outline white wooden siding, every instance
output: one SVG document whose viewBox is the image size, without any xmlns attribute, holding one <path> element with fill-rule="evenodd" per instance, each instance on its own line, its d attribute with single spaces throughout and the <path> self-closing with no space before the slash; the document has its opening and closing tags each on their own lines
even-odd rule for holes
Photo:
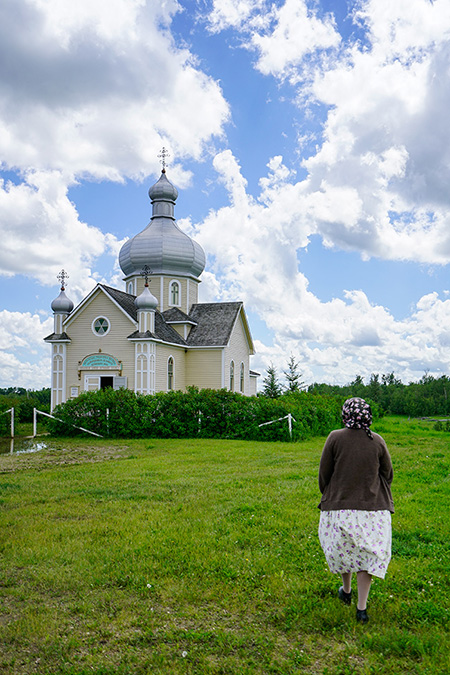
<svg viewBox="0 0 450 675">
<path fill-rule="evenodd" d="M 219 389 L 222 387 L 222 348 L 212 349 L 202 349 L 189 349 L 186 355 L 186 382 L 190 385 L 196 386 L 200 388 Z"/>
<path fill-rule="evenodd" d="M 174 361 L 174 374 L 173 389 L 184 391 L 186 386 L 185 367 L 185 358 L 186 356 L 184 347 L 171 346 L 159 344 L 156 345 L 156 368 L 155 377 L 156 391 L 167 392 L 168 376 L 168 360 L 171 355 Z"/>
<path fill-rule="evenodd" d="M 234 327 L 228 344 L 225 349 L 224 358 L 224 377 L 225 387 L 229 390 L 230 380 L 230 366 L 232 360 L 234 363 L 234 391 L 246 395 L 251 395 L 250 385 L 249 370 L 250 357 L 249 347 L 246 334 L 244 327 L 241 313 L 240 312 Z M 241 363 L 244 363 L 244 391 L 240 392 L 240 373 Z"/>
<path fill-rule="evenodd" d="M 69 398 L 70 387 L 79 386 L 82 391 L 84 387 L 84 374 L 98 375 L 101 371 L 82 371 L 81 381 L 78 377 L 78 365 L 87 355 L 101 352 L 105 354 L 110 354 L 123 364 L 122 375 L 126 376 L 129 389 L 135 389 L 135 349 L 134 344 L 127 340 L 127 336 L 135 331 L 137 327 L 103 292 L 99 290 L 68 326 L 67 331 L 72 343 L 67 345 L 66 398 Z M 94 335 L 91 328 L 93 320 L 99 316 L 103 316 L 109 320 L 111 327 L 108 333 L 103 336 Z M 103 371 L 102 375 L 118 375 L 119 371 Z"/>
</svg>

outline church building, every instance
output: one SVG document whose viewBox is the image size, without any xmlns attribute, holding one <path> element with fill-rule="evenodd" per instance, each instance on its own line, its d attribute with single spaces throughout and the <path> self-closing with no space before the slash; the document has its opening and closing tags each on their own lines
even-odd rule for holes
<svg viewBox="0 0 450 675">
<path fill-rule="evenodd" d="M 54 316 L 54 332 L 44 340 L 51 345 L 51 408 L 84 392 L 109 387 L 117 388 L 125 387 L 142 394 L 179 390 L 184 391 L 189 386 L 216 389 L 224 388 L 247 395 L 255 395 L 257 374 L 250 370 L 250 356 L 255 352 L 243 302 L 198 303 L 198 292 L 201 274 L 205 266 L 205 255 L 202 247 L 179 229 L 173 212 L 178 192 L 168 179 L 163 165 L 161 177 L 149 190 L 152 207 L 152 216 L 147 228 L 123 244 L 119 256 L 119 263 L 124 275 L 125 289 L 121 290 L 98 283 L 76 308 L 65 292 L 66 272 L 60 272 L 61 292 L 51 305 Z"/>
</svg>

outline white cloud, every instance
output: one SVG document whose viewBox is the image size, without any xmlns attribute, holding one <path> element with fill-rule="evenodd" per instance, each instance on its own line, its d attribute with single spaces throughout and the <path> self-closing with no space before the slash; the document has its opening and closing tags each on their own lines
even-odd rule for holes
<svg viewBox="0 0 450 675">
<path fill-rule="evenodd" d="M 6 0 L 0 11 L 0 168 L 17 172 L 18 184 L 2 182 L 0 186 L 0 274 L 11 275 L 20 272 L 47 284 L 70 252 L 73 272 L 71 286 L 78 295 L 93 285 L 92 264 L 100 254 L 117 251 L 117 242 L 114 237 L 80 221 L 75 207 L 67 198 L 67 188 L 79 179 L 120 181 L 127 177 L 140 178 L 158 168 L 157 154 L 163 144 L 169 146 L 176 157 L 199 156 L 214 136 L 220 136 L 229 114 L 228 106 L 217 83 L 198 69 L 190 53 L 174 44 L 169 31 L 172 17 L 181 7 L 173 0 L 162 3 L 153 0 L 80 0 L 69 5 L 63 0 Z M 173 178 L 181 186 L 189 180 L 189 173 L 175 165 L 172 169 Z"/>
<path fill-rule="evenodd" d="M 264 21 L 256 22 L 257 11 L 251 11 L 251 4 L 215 0 L 213 15 L 222 17 L 216 28 L 234 27 L 242 37 L 244 46 L 258 50 L 257 69 L 282 81 L 287 77 L 297 87 L 298 103 L 303 114 L 305 106 L 324 105 L 326 112 L 321 141 L 302 163 L 308 177 L 292 191 L 303 194 L 304 220 L 310 220 L 308 228 L 321 234 L 326 245 L 359 251 L 364 258 L 374 256 L 387 259 L 443 264 L 450 262 L 450 233 L 448 220 L 450 171 L 447 112 L 450 106 L 450 87 L 448 73 L 450 66 L 450 9 L 447 1 L 400 0 L 392 6 L 390 0 L 360 0 L 352 16 L 365 33 L 363 40 L 341 39 L 332 15 L 319 15 L 320 5 L 312 11 L 303 0 L 287 0 L 266 10 Z M 238 8 L 245 20 L 237 21 Z"/>
<path fill-rule="evenodd" d="M 325 50 L 339 45 L 341 39 L 333 24 L 332 18 L 328 15 L 323 19 L 319 18 L 307 5 L 303 0 L 286 0 L 284 5 L 279 8 L 272 8 L 272 21 L 270 27 L 263 32 L 253 32 L 251 39 L 251 45 L 257 50 L 259 57 L 256 67 L 264 74 L 284 77 L 292 72 L 293 66 L 299 66 L 307 55 L 313 54 L 319 50 Z"/>
<path fill-rule="evenodd" d="M 288 76 L 297 81 L 298 77 L 295 68 L 302 67 L 304 59 L 324 50 L 337 47 L 342 39 L 335 28 L 332 15 L 318 16 L 317 8 L 313 9 L 303 0 L 286 0 L 281 6 L 262 0 L 254 2 L 247 0 L 213 0 L 211 13 L 205 18 L 213 33 L 232 28 L 241 32 L 243 39 L 242 45 L 258 54 L 256 66 L 263 74 L 284 78 Z"/>
<path fill-rule="evenodd" d="M 0 387 L 15 386 L 33 389 L 38 389 L 48 386 L 49 380 L 50 364 L 47 345 L 42 342 L 43 338 L 53 331 L 53 318 L 41 320 L 39 316 L 28 313 L 12 312 L 3 309 L 0 313 Z"/>
<path fill-rule="evenodd" d="M 71 266 L 71 289 L 75 300 L 80 298 L 94 283 L 91 267 L 93 259 L 108 251 L 117 252 L 117 240 L 111 235 L 105 235 L 99 230 L 80 221 L 76 209 L 67 197 L 67 180 L 58 171 L 53 172 L 29 172 L 22 183 L 17 185 L 0 181 L 0 232 L 2 240 L 0 251 L 0 269 L 2 274 L 12 276 L 18 272 L 34 278 L 44 285 L 54 284 L 56 276 L 62 266 Z"/>
<path fill-rule="evenodd" d="M 313 232 L 311 219 L 304 217 L 304 207 L 312 209 L 311 198 L 302 184 L 290 184 L 291 176 L 278 157 L 270 162 L 269 175 L 261 181 L 261 196 L 257 199 L 247 194 L 245 180 L 241 175 L 239 165 L 228 150 L 215 157 L 215 166 L 230 195 L 230 205 L 211 212 L 202 223 L 193 228 L 196 238 L 212 256 L 209 269 L 213 272 L 222 299 L 242 299 L 250 311 L 256 311 L 271 332 L 274 342 L 272 346 L 257 345 L 258 352 L 252 367 L 262 372 L 272 361 L 282 373 L 291 352 L 300 360 L 304 375 L 308 381 L 324 379 L 341 383 L 350 382 L 358 373 L 367 377 L 373 372 L 401 372 L 403 379 L 417 379 L 427 370 L 447 372 L 450 347 L 445 336 L 450 334 L 450 300 L 440 300 L 437 293 L 421 298 L 412 314 L 404 320 L 396 320 L 385 307 L 372 303 L 363 291 L 351 289 L 327 302 L 321 302 L 308 288 L 308 281 L 298 268 L 297 255 L 299 249 L 307 246 L 308 238 Z M 341 223 L 354 224 L 354 216 L 348 216 L 348 206 L 344 202 L 335 204 Z M 398 171 L 402 163 L 402 152 L 394 152 L 383 159 L 391 166 L 388 170 Z"/>
<path fill-rule="evenodd" d="M 118 180 L 125 176 L 144 176 L 157 167 L 156 152 L 164 142 L 172 146 L 179 156 L 188 155 L 199 157 L 205 144 L 215 135 L 220 135 L 228 114 L 228 107 L 216 82 L 196 68 L 190 52 L 176 47 L 167 29 L 162 28 L 161 23 L 168 24 L 179 6 L 174 1 L 165 3 L 124 0 L 107 3 L 102 0 L 76 3 L 70 10 L 63 1 L 15 0 L 5 3 L 0 24 L 0 154 L 6 167 L 64 170 L 75 175 L 90 175 L 98 179 Z M 200 108 L 204 113 L 200 118 L 197 113 Z"/>
<path fill-rule="evenodd" d="M 207 16 L 207 22 L 210 30 L 215 33 L 231 27 L 239 29 L 258 20 L 255 16 L 260 16 L 265 13 L 266 0 L 213 0 L 211 12 Z"/>
</svg>

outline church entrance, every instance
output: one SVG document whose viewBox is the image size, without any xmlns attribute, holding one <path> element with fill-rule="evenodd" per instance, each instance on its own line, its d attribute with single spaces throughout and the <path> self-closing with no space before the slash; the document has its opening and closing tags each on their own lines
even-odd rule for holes
<svg viewBox="0 0 450 675">
<path fill-rule="evenodd" d="M 84 391 L 97 391 L 101 389 L 105 389 L 109 387 L 114 388 L 119 388 L 114 384 L 117 384 L 117 380 L 121 380 L 124 378 L 119 378 L 116 376 L 108 374 L 109 375 L 85 375 L 84 386 Z M 126 381 L 125 383 L 121 382 L 120 386 L 126 386 Z"/>
<path fill-rule="evenodd" d="M 111 376 L 101 376 L 100 379 L 100 387 L 101 389 L 105 389 L 109 387 L 113 388 L 113 377 Z"/>
</svg>

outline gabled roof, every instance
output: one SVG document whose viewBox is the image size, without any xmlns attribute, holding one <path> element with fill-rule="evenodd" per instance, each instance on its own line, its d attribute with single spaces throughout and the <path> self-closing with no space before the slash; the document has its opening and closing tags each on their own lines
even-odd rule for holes
<svg viewBox="0 0 450 675">
<path fill-rule="evenodd" d="M 223 347 L 227 345 L 230 339 L 234 327 L 239 315 L 241 315 L 250 350 L 253 354 L 254 349 L 252 340 L 242 302 L 230 302 L 228 303 L 205 303 L 193 305 L 190 312 L 190 317 L 198 324 L 191 329 L 187 342 L 188 346 L 212 346 Z"/>
<path fill-rule="evenodd" d="M 134 304 L 135 296 L 123 292 L 103 284 L 97 284 L 94 288 L 67 317 L 64 322 L 64 327 L 70 324 L 75 316 L 85 307 L 98 291 L 102 292 L 112 300 L 113 302 L 127 317 L 131 321 L 135 323 L 137 322 L 137 311 Z"/>
<path fill-rule="evenodd" d="M 179 323 L 195 325 L 196 323 L 191 317 L 178 308 L 174 307 L 164 311 L 162 314 L 166 322 L 171 324 L 174 323 L 180 324 Z"/>
<path fill-rule="evenodd" d="M 154 333 L 147 331 L 143 333 L 136 331 L 127 337 L 130 339 L 154 339 L 163 341 L 169 343 L 183 345 L 187 344 L 185 340 L 180 336 L 178 332 L 165 322 L 163 315 L 159 311 L 155 311 L 155 329 Z"/>
</svg>

